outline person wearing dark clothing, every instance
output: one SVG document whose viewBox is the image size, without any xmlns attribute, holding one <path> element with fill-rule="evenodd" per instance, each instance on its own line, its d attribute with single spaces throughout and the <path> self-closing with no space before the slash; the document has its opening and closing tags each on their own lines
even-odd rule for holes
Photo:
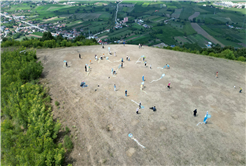
<svg viewBox="0 0 246 166">
<path fill-rule="evenodd" d="M 113 74 L 116 74 L 116 71 L 113 71 Z"/>
<path fill-rule="evenodd" d="M 141 109 L 141 101 L 139 104 L 139 109 Z"/>
<path fill-rule="evenodd" d="M 123 63 L 121 63 L 121 68 L 123 68 Z"/>
<path fill-rule="evenodd" d="M 127 96 L 127 90 L 125 90 L 125 96 Z"/>
<path fill-rule="evenodd" d="M 79 58 L 81 59 L 81 54 L 79 54 Z"/>
<path fill-rule="evenodd" d="M 148 64 L 145 62 L 145 67 L 148 67 L 146 65 Z"/>
<path fill-rule="evenodd" d="M 66 63 L 66 67 L 68 67 L 67 61 Z"/>
<path fill-rule="evenodd" d="M 239 93 L 242 93 L 242 88 L 240 86 L 240 90 Z"/>
<path fill-rule="evenodd" d="M 85 64 L 85 72 L 87 72 L 87 66 Z"/>
<path fill-rule="evenodd" d="M 156 111 L 156 107 L 154 106 L 155 107 L 150 107 L 150 109 L 153 109 L 151 110 Z"/>
<path fill-rule="evenodd" d="M 139 108 L 136 109 L 136 114 L 139 114 Z"/>
<path fill-rule="evenodd" d="M 194 112 L 194 116 L 196 116 L 197 112 L 197 109 L 196 109 L 192 112 Z"/>
</svg>

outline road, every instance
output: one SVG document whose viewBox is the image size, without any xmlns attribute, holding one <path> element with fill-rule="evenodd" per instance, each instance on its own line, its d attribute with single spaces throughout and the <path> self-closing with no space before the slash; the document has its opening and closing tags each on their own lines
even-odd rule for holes
<svg viewBox="0 0 246 166">
<path fill-rule="evenodd" d="M 117 3 L 116 11 L 115 22 L 116 23 L 118 24 L 117 19 L 118 7 L 118 5 L 123 1 L 119 1 L 121 2 Z"/>
<path fill-rule="evenodd" d="M 33 24 L 29 23 L 25 21 L 19 21 L 26 24 L 32 27 L 39 29 L 40 31 L 47 32 L 47 30 L 41 28 Z M 0 13 L 0 15 L 1 15 L 8 18 L 15 19 L 13 17 L 5 15 L 5 14 Z M 53 35 L 55 35 L 55 33 L 50 33 Z"/>
</svg>

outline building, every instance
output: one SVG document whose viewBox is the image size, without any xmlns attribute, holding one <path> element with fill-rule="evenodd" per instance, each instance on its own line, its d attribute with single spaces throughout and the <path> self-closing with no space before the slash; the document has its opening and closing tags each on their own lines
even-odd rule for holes
<svg viewBox="0 0 246 166">
<path fill-rule="evenodd" d="M 123 21 L 124 23 L 127 22 L 128 22 L 128 17 L 125 17 Z"/>
<path fill-rule="evenodd" d="M 1 32 L 3 32 L 6 27 L 7 26 L 1 26 L 0 29 Z"/>
</svg>

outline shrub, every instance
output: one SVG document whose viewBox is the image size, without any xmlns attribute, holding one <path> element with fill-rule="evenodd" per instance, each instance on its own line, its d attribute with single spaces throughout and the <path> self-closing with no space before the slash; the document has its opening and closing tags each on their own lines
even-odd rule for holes
<svg viewBox="0 0 246 166">
<path fill-rule="evenodd" d="M 218 55 L 221 57 L 225 57 L 225 58 L 234 60 L 235 58 L 233 51 L 229 50 L 231 49 L 227 49 L 223 51 Z"/>
<path fill-rule="evenodd" d="M 208 55 L 208 52 L 206 51 L 204 51 L 203 50 L 202 55 Z"/>
<path fill-rule="evenodd" d="M 66 133 L 67 135 L 70 131 L 70 130 L 66 125 L 65 131 L 66 129 Z"/>
<path fill-rule="evenodd" d="M 217 57 L 219 56 L 215 53 L 211 52 L 210 54 L 209 52 L 209 56 L 216 57 Z"/>
<path fill-rule="evenodd" d="M 246 61 L 246 58 L 242 56 L 241 56 L 237 58 L 239 59 L 237 60 L 242 61 Z"/>
<path fill-rule="evenodd" d="M 71 151 L 73 148 L 73 142 L 72 142 L 70 137 L 67 135 L 64 137 L 64 147 L 69 151 Z"/>
<path fill-rule="evenodd" d="M 61 104 L 57 101 L 55 101 L 55 105 L 58 106 Z"/>
<path fill-rule="evenodd" d="M 26 54 L 20 53 L 23 48 L 13 51 L 4 51 L 1 55 L 1 101 L 1 111 L 4 118 L 1 123 L 1 134 L 2 140 L 1 145 L 2 162 L 5 165 L 63 165 L 65 150 L 61 143 L 55 143 L 54 139 L 56 139 L 61 125 L 59 122 L 54 122 L 53 117 L 51 114 L 51 107 L 46 104 L 46 91 L 42 86 L 38 84 L 38 80 L 34 80 L 38 75 L 36 69 L 43 71 L 39 63 L 36 63 L 36 51 L 26 51 Z M 26 76 L 28 72 L 31 76 Z"/>
</svg>

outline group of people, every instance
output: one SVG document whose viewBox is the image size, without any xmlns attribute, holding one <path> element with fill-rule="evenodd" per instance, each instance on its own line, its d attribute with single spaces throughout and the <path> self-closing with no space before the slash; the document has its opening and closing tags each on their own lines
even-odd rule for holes
<svg viewBox="0 0 246 166">
<path fill-rule="evenodd" d="M 139 110 L 143 107 L 142 106 L 140 101 L 139 106 L 136 110 L 136 114 L 139 114 Z M 87 72 L 90 68 L 91 67 L 86 64 L 85 67 L 85 71 Z M 196 108 L 193 112 L 194 117 L 198 116 L 197 115 L 197 110 Z M 145 61 L 146 57 L 143 57 L 143 59 L 145 67 L 147 67 L 147 62 Z M 152 106 L 154 107 L 152 107 L 148 108 L 154 110 L 152 111 L 157 111 L 156 106 Z M 80 86 L 82 87 L 86 87 L 85 82 L 82 82 Z M 121 60 L 121 68 L 123 68 L 123 57 Z M 171 83 L 169 82 L 167 86 L 168 89 L 172 88 L 170 86 Z M 126 60 L 129 61 L 130 61 L 130 57 L 126 56 Z M 115 72 L 112 68 L 112 74 L 116 74 L 116 70 Z M 143 90 L 144 84 L 141 84 L 141 90 Z M 165 68 L 170 68 L 170 67 L 167 63 L 166 66 L 163 68 L 167 67 Z M 114 91 L 116 91 L 116 84 L 114 84 Z M 95 55 L 96 62 L 98 60 L 97 55 Z M 127 90 L 125 90 L 125 95 L 127 98 Z M 142 44 L 139 44 L 139 48 L 142 48 Z M 218 78 L 218 72 L 216 72 L 216 78 Z M 239 93 L 242 93 L 242 89 L 241 87 Z M 81 59 L 81 54 L 79 54 L 79 58 Z M 100 59 L 103 60 L 103 58 L 101 55 Z M 143 76 L 142 79 L 144 83 L 144 76 Z M 116 56 L 116 52 L 114 52 L 114 56 Z M 111 54 L 111 51 L 109 51 L 109 54 Z M 104 48 L 103 44 L 102 47 L 103 48 Z M 66 61 L 66 65 L 67 67 L 67 63 Z M 151 70 L 151 66 L 150 64 L 150 68 Z M 91 63 L 91 60 L 90 61 Z"/>
</svg>

